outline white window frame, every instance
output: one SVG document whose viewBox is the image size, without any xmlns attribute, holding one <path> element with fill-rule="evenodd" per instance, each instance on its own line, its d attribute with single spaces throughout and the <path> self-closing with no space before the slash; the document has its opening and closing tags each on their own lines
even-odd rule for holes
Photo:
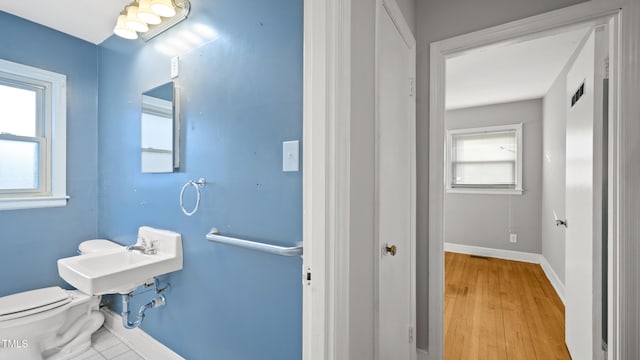
<svg viewBox="0 0 640 360">
<path fill-rule="evenodd" d="M 445 169 L 444 171 L 445 175 L 446 189 L 447 193 L 482 194 L 511 195 L 521 195 L 523 192 L 523 150 L 522 123 L 517 124 L 513 124 L 461 129 L 447 130 L 447 137 L 445 153 L 446 153 Z M 515 188 L 511 189 L 490 188 L 478 187 L 453 187 L 451 175 L 452 167 L 452 156 L 453 136 L 458 135 L 466 135 L 477 134 L 510 132 L 515 130 L 517 146 L 516 181 Z"/>
<path fill-rule="evenodd" d="M 37 68 L 0 59 L 0 75 L 10 80 L 25 79 L 44 88 L 42 92 L 44 108 L 43 115 L 44 124 L 40 124 L 41 132 L 36 136 L 45 138 L 40 141 L 41 154 L 40 161 L 44 163 L 40 166 L 40 188 L 37 192 L 20 190 L 14 191 L 1 191 L 0 196 L 0 210 L 9 210 L 66 206 L 68 198 L 66 190 L 66 76 L 61 74 Z M 23 137 L 3 134 L 0 138 L 10 140 L 24 140 Z"/>
</svg>

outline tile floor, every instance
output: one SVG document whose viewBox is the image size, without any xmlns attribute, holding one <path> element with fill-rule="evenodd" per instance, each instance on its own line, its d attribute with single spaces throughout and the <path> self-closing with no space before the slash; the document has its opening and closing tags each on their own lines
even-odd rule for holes
<svg viewBox="0 0 640 360">
<path fill-rule="evenodd" d="M 73 360 L 145 360 L 144 358 L 135 352 L 105 328 L 101 327 L 92 337 L 92 347 L 84 353 L 72 359 Z"/>
</svg>

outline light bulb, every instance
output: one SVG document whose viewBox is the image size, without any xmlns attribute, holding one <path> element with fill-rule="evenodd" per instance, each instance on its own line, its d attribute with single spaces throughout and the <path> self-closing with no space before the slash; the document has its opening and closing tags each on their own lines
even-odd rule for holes
<svg viewBox="0 0 640 360">
<path fill-rule="evenodd" d="M 133 40 L 138 38 L 137 32 L 127 26 L 126 23 L 127 15 L 122 14 L 118 17 L 116 25 L 113 32 L 117 35 L 123 38 Z"/>
<path fill-rule="evenodd" d="M 152 11 L 159 15 L 163 17 L 172 17 L 176 15 L 176 11 L 173 5 L 172 0 L 152 0 L 150 6 Z"/>
<path fill-rule="evenodd" d="M 150 6 L 151 4 L 151 0 L 140 0 L 138 9 L 137 13 L 137 17 L 148 24 L 160 24 L 161 20 L 160 16 L 151 10 Z"/>
<path fill-rule="evenodd" d="M 138 32 L 147 32 L 149 29 L 146 23 L 138 18 L 137 14 L 138 12 L 138 6 L 128 6 L 127 9 L 127 14 L 125 23 L 127 27 Z"/>
</svg>

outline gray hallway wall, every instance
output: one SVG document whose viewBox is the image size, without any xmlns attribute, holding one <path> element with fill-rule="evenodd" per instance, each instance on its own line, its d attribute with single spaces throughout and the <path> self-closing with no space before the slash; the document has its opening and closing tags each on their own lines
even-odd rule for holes
<svg viewBox="0 0 640 360">
<path fill-rule="evenodd" d="M 445 198 L 445 242 L 498 249 L 536 253 L 541 253 L 541 231 L 540 227 L 542 187 L 541 165 L 542 159 L 542 99 L 529 100 L 460 109 L 447 111 L 445 117 L 445 126 L 448 130 L 523 123 L 523 195 L 446 193 Z M 517 243 L 509 243 L 509 225 L 511 221 L 511 232 L 518 235 Z"/>
<path fill-rule="evenodd" d="M 416 30 L 416 2 L 421 0 L 396 0 L 397 3 L 407 23 L 415 36 Z"/>
</svg>

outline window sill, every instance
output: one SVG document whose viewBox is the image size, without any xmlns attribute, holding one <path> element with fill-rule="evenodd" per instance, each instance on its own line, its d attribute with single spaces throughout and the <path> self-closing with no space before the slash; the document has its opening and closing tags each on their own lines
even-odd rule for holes
<svg viewBox="0 0 640 360">
<path fill-rule="evenodd" d="M 47 196 L 45 197 L 26 197 L 4 198 L 0 198 L 0 210 L 10 210 L 29 209 L 53 207 L 61 207 L 66 206 L 69 196 Z"/>
<path fill-rule="evenodd" d="M 461 194 L 474 194 L 495 195 L 523 195 L 523 189 L 488 189 L 454 188 L 449 188 L 445 191 L 448 193 Z"/>
</svg>

